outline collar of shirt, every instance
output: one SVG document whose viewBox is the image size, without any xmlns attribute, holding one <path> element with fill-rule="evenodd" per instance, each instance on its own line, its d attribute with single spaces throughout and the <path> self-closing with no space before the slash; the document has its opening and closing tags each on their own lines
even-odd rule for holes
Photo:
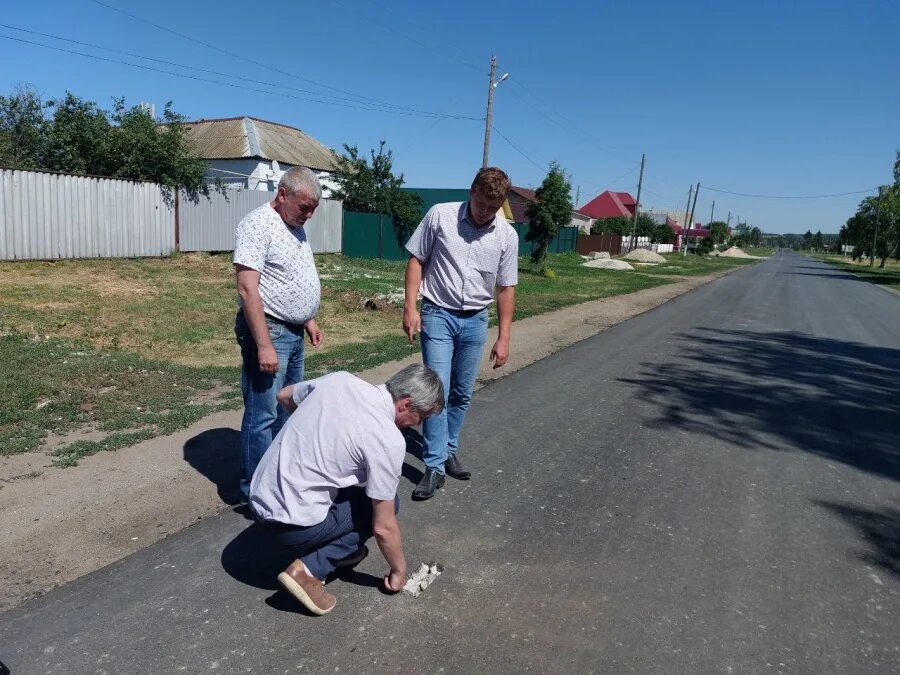
<svg viewBox="0 0 900 675">
<path fill-rule="evenodd" d="M 460 220 L 465 222 L 477 230 L 494 230 L 497 225 L 498 216 L 495 214 L 494 218 L 489 224 L 480 226 L 476 224 L 469 219 L 469 202 L 465 201 L 462 206 L 463 210 Z"/>
</svg>

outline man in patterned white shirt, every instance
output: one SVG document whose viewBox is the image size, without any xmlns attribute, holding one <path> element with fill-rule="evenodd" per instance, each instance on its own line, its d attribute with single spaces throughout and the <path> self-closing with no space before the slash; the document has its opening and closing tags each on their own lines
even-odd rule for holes
<svg viewBox="0 0 900 675">
<path fill-rule="evenodd" d="M 236 273 L 239 309 L 235 320 L 235 333 L 242 353 L 242 386 L 244 412 L 241 429 L 241 462 L 240 491 L 244 501 L 248 498 L 251 480 L 258 463 L 289 415 L 275 398 L 282 386 L 294 384 L 302 380 L 304 363 L 304 331 L 314 348 L 322 344 L 323 334 L 315 320 L 321 297 L 320 282 L 303 226 L 313 214 L 321 198 L 321 187 L 315 174 L 307 168 L 293 167 L 282 176 L 274 199 L 246 215 L 236 228 L 236 241 L 233 262 Z"/>
<path fill-rule="evenodd" d="M 518 234 L 499 212 L 506 198 L 510 185 L 509 177 L 499 168 L 482 168 L 474 178 L 468 202 L 437 204 L 429 210 L 406 245 L 410 256 L 406 270 L 403 326 L 411 343 L 420 330 L 424 364 L 437 372 L 443 382 L 446 408 L 423 422 L 425 474 L 413 492 L 413 499 L 429 499 L 444 483 L 444 474 L 466 481 L 472 475 L 463 466 L 457 455 L 459 437 L 480 364 L 488 327 L 488 308 L 496 292 L 499 335 L 490 353 L 496 369 L 507 362 L 517 280 Z M 416 309 L 419 290 L 422 294 L 421 312 Z"/>
</svg>

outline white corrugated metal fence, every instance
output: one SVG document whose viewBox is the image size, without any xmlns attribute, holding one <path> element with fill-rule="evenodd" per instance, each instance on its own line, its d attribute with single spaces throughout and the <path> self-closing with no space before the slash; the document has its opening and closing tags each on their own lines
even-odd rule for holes
<svg viewBox="0 0 900 675">
<path fill-rule="evenodd" d="M 193 202 L 182 193 L 179 202 L 179 249 L 185 252 L 196 251 L 229 251 L 234 249 L 235 242 L 234 235 L 235 227 L 247 213 L 273 199 L 276 193 L 252 190 L 238 190 L 228 189 L 225 193 L 211 192 L 208 198 L 200 196 L 198 202 Z M 342 201 L 322 199 L 313 216 L 304 227 L 313 252 L 318 253 L 340 252 L 342 243 Z"/>
<path fill-rule="evenodd" d="M 149 257 L 170 255 L 175 247 L 174 208 L 166 204 L 159 186 L 151 183 L 40 172 L 2 169 L 0 173 L 0 259 L 7 260 L 108 257 Z"/>
</svg>

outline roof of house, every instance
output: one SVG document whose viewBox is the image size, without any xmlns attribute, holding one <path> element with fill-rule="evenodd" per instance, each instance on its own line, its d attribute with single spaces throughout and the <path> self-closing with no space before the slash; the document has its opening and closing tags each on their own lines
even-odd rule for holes
<svg viewBox="0 0 900 675">
<path fill-rule="evenodd" d="M 626 217 L 630 217 L 634 215 L 635 200 L 629 193 L 623 192 L 619 192 L 605 191 L 577 210 L 582 213 L 592 218 Z"/>
<path fill-rule="evenodd" d="M 297 128 L 251 117 L 235 117 L 218 119 L 203 119 L 184 123 L 185 139 L 190 148 L 203 159 L 224 159 L 257 158 L 324 171 L 333 171 L 337 169 L 337 157 L 332 150 Z"/>
<path fill-rule="evenodd" d="M 528 223 L 526 212 L 528 202 L 535 202 L 535 191 L 533 190 L 516 186 L 510 186 L 510 196 L 518 196 L 522 200 L 512 199 L 509 203 L 513 218 L 513 222 L 520 223 Z"/>
</svg>

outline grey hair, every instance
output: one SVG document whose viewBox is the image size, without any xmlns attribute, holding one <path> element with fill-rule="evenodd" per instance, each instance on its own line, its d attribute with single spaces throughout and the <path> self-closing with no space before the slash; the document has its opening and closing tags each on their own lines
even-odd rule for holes
<svg viewBox="0 0 900 675">
<path fill-rule="evenodd" d="M 320 201 L 323 193 L 319 180 L 313 171 L 305 167 L 295 166 L 287 170 L 282 176 L 279 182 L 279 188 L 283 187 L 288 194 L 294 194 L 301 192 Z"/>
<path fill-rule="evenodd" d="M 444 408 L 445 402 L 442 382 L 435 371 L 421 364 L 411 364 L 396 373 L 386 382 L 386 386 L 394 401 L 410 397 L 413 408 L 421 413 L 437 414 Z"/>
</svg>

